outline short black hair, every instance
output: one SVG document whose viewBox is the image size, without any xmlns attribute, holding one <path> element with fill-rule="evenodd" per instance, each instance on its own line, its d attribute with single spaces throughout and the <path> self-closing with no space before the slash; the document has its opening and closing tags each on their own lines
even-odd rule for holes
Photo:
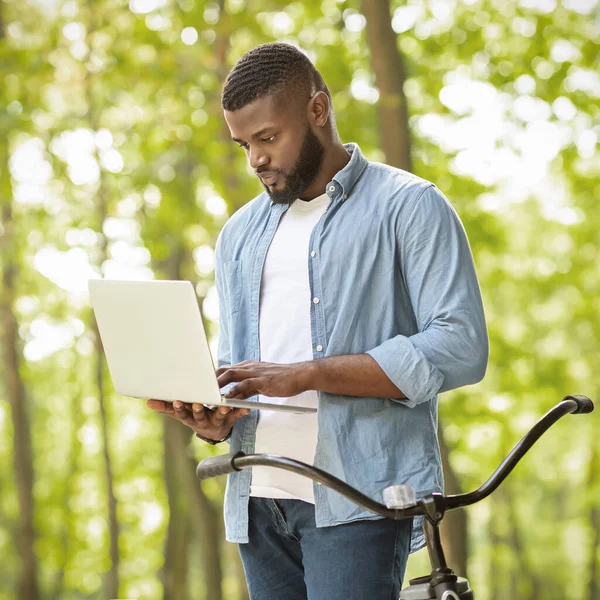
<svg viewBox="0 0 600 600">
<path fill-rule="evenodd" d="M 307 101 L 317 91 L 324 91 L 331 101 L 331 95 L 320 73 L 305 54 L 296 47 L 286 43 L 267 43 L 259 46 L 244 54 L 227 76 L 222 93 L 222 109 L 229 111 L 235 111 L 267 95 L 285 94 L 291 98 L 301 98 L 305 95 Z"/>
</svg>

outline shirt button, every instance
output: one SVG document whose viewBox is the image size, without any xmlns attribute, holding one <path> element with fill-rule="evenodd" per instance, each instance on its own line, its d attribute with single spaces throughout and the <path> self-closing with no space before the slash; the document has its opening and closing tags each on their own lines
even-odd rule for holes
<svg viewBox="0 0 600 600">
<path fill-rule="evenodd" d="M 329 190 L 330 192 L 334 192 L 335 191 L 335 187 L 336 186 L 333 185 L 329 186 Z"/>
<path fill-rule="evenodd" d="M 345 200 L 349 197 L 348 196 L 346 193 L 344 196 L 344 200 Z"/>
<path fill-rule="evenodd" d="M 316 349 L 318 350 L 316 351 L 321 351 L 323 350 L 323 346 L 321 345 L 317 345 Z"/>
<path fill-rule="evenodd" d="M 313 302 L 314 304 L 318 304 L 320 300 L 318 299 L 320 298 L 315 297 L 314 299 L 313 297 Z"/>
<path fill-rule="evenodd" d="M 315 257 L 316 255 L 316 251 L 313 250 L 311 253 L 311 257 Z"/>
</svg>

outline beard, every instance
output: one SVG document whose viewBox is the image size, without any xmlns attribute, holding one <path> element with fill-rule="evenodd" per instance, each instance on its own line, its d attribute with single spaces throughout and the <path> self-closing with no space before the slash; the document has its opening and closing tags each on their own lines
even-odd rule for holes
<svg viewBox="0 0 600 600">
<path fill-rule="evenodd" d="M 274 171 L 285 175 L 285 186 L 282 190 L 271 189 L 263 183 L 263 186 L 275 204 L 291 204 L 303 195 L 305 191 L 316 178 L 320 170 L 325 152 L 325 148 L 318 138 L 312 131 L 308 125 L 297 161 L 292 171 L 288 173 L 280 170 Z"/>
</svg>

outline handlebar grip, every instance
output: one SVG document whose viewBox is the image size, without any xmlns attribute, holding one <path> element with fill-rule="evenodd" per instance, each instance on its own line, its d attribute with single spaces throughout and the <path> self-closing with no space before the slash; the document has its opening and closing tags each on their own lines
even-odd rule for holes
<svg viewBox="0 0 600 600">
<path fill-rule="evenodd" d="M 594 405 L 592 401 L 589 397 L 582 395 L 568 395 L 563 398 L 563 401 L 568 400 L 572 400 L 577 403 L 578 407 L 572 414 L 584 414 L 591 413 L 594 409 Z"/>
<path fill-rule="evenodd" d="M 239 470 L 234 465 L 234 460 L 240 456 L 244 456 L 244 452 L 236 452 L 238 453 L 217 456 L 208 458 L 199 463 L 196 469 L 196 475 L 201 480 L 211 478 L 216 476 L 228 474 Z"/>
</svg>

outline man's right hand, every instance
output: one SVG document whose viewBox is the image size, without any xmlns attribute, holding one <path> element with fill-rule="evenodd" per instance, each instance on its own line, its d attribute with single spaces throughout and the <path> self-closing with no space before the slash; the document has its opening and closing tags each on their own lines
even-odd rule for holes
<svg viewBox="0 0 600 600">
<path fill-rule="evenodd" d="M 215 441 L 221 440 L 227 436 L 231 430 L 235 421 L 247 415 L 251 411 L 248 409 L 234 408 L 223 406 L 218 407 L 212 410 L 198 403 L 190 404 L 179 401 L 169 402 L 151 399 L 145 404 L 156 412 L 168 415 L 178 420 L 202 436 Z"/>
</svg>

